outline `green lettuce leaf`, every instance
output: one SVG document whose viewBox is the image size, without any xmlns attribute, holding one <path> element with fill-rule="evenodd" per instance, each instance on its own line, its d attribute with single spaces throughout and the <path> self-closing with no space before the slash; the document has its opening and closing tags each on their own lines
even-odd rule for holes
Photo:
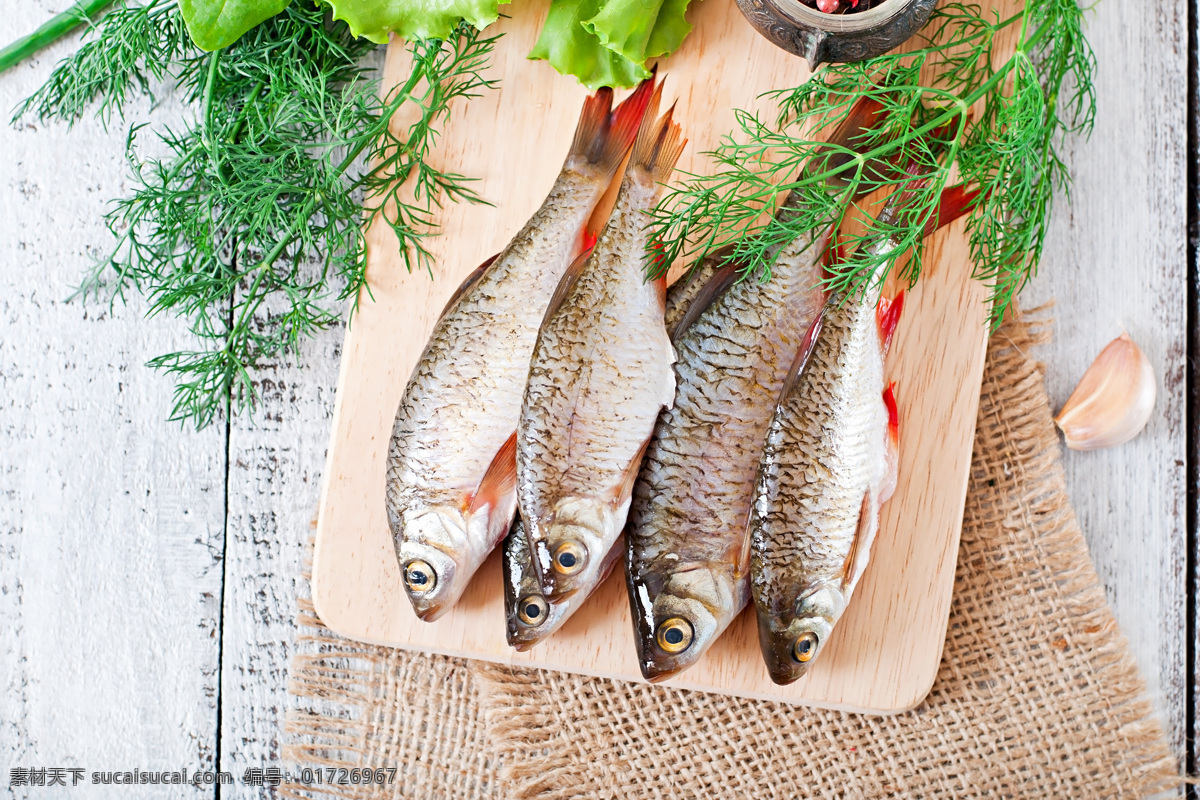
<svg viewBox="0 0 1200 800">
<path fill-rule="evenodd" d="M 291 0 L 180 0 L 180 8 L 187 30 L 197 46 L 206 51 L 216 50 L 232 44 L 246 32 L 260 23 L 280 13 L 290 4 Z"/>
<path fill-rule="evenodd" d="M 333 10 L 333 18 L 346 21 L 353 34 L 381 44 L 387 43 L 389 31 L 411 41 L 430 38 L 446 39 L 462 19 L 480 30 L 498 19 L 498 0 L 325 0 Z"/>
<path fill-rule="evenodd" d="M 648 76 L 649 72 L 641 65 L 603 46 L 599 38 L 583 27 L 582 22 L 592 17 L 600 10 L 601 0 L 553 0 L 547 19 L 529 58 L 547 60 L 553 68 L 561 74 L 575 76 L 592 91 L 602 86 L 619 87 L 632 87 Z"/>
<path fill-rule="evenodd" d="M 644 66 L 651 60 L 674 52 L 693 28 L 684 18 L 690 0 L 605 0 L 597 13 L 582 23 L 584 28 L 595 35 L 605 47 L 632 61 Z"/>
</svg>

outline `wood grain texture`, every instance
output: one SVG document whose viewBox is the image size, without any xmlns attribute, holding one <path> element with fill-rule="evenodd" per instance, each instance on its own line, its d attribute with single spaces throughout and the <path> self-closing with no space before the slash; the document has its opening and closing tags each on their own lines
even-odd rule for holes
<svg viewBox="0 0 1200 800">
<path fill-rule="evenodd" d="M 404 647 L 639 680 L 622 575 L 613 576 L 561 631 L 526 654 L 517 654 L 506 645 L 497 557 L 486 563 L 457 607 L 433 625 L 417 621 L 403 593 L 383 504 L 384 459 L 397 403 L 444 300 L 470 269 L 501 247 L 538 206 L 558 170 L 569 143 L 584 91 L 540 64 L 523 59 L 538 31 L 536 5 L 500 25 L 508 33 L 497 47 L 496 72 L 505 87 L 455 110 L 438 155 L 463 173 L 482 177 L 481 194 L 497 203 L 493 208 L 454 206 L 442 212 L 443 235 L 432 244 L 439 263 L 436 279 L 404 273 L 390 234 L 377 227 L 371 231 L 370 298 L 364 296 L 347 335 L 314 568 L 314 601 L 324 623 L 346 636 Z M 888 370 L 898 382 L 902 427 L 900 486 L 884 511 L 881 531 L 863 584 L 819 663 L 790 688 L 772 685 L 761 661 L 752 615 L 744 614 L 698 664 L 672 682 L 681 686 L 832 707 L 890 712 L 910 708 L 925 697 L 937 671 L 947 618 L 986 341 L 985 289 L 972 280 L 961 222 L 932 241 L 924 280 L 909 297 Z M 693 10 L 694 31 L 679 52 L 663 63 L 668 104 L 679 93 L 676 115 L 691 142 L 680 161 L 681 172 L 712 168 L 701 154 L 733 127 L 733 107 L 747 107 L 761 91 L 802 81 L 808 72 L 801 62 L 758 38 L 730 1 L 713 0 Z M 402 51 L 394 48 L 384 82 L 399 79 Z"/>
<path fill-rule="evenodd" d="M 304 569 L 304 562 L 314 525 L 333 399 L 338 353 L 345 328 L 335 327 L 306 342 L 295 359 L 263 366 L 254 379 L 260 402 L 254 419 L 236 419 L 229 429 L 229 495 L 225 567 L 221 693 L 222 721 L 221 764 L 238 775 L 248 766 L 265 767 L 279 764 L 283 718 L 288 706 L 286 671 L 294 642 L 296 602 Z M 245 796 L 253 790 L 239 786 L 231 796 Z"/>
<path fill-rule="evenodd" d="M 327 392 L 338 348 L 320 346 L 301 355 L 305 371 L 286 370 L 288 392 L 263 407 L 279 421 L 248 426 L 235 452 L 289 451 L 282 470 L 246 466 L 229 490 L 245 519 L 275 512 L 274 530 L 231 521 L 231 530 L 245 529 L 246 551 L 231 543 L 230 574 L 243 583 L 227 597 L 227 615 L 243 614 L 223 632 L 227 667 L 238 679 L 217 685 L 225 436 L 219 425 L 198 438 L 162 421 L 169 408 L 169 382 L 142 366 L 149 357 L 187 342 L 176 322 L 142 320 L 140 305 L 108 312 L 61 304 L 92 255 L 109 240 L 98 221 L 107 200 L 127 190 L 120 124 L 109 132 L 85 121 L 69 132 L 60 127 L 0 128 L 0 248 L 5 266 L 0 307 L 0 617 L 0 777 L 11 766 L 38 762 L 110 768 L 136 763 L 152 768 L 212 766 L 217 748 L 217 708 L 222 709 L 221 747 L 226 767 L 263 766 L 233 760 L 270 750 L 270 714 L 259 711 L 282 696 L 274 669 L 258 669 L 256 651 L 285 648 L 292 635 L 277 615 L 268 629 L 254 607 L 264 572 L 272 572 L 264 592 L 278 608 L 295 573 L 287 571 L 287 549 L 307 539 L 317 451 L 296 441 L 325 442 L 331 423 Z M 1098 3 L 1088 31 L 1100 54 L 1098 130 L 1089 142 L 1073 142 L 1066 154 L 1076 179 L 1072 206 L 1058 205 L 1042 274 L 1025 298 L 1026 306 L 1054 296 L 1059 322 L 1055 343 L 1043 352 L 1052 397 L 1060 403 L 1094 354 L 1123 321 L 1162 368 L 1180 357 L 1166 345 L 1183 336 L 1184 264 L 1166 256 L 1183 247 L 1182 168 L 1185 71 L 1182 43 L 1185 3 L 1171 0 L 1146 6 Z M 1068 454 L 1068 482 L 1116 614 L 1157 694 L 1180 755 L 1184 748 L 1184 593 L 1171 570 L 1183 561 L 1183 511 L 1173 504 L 1183 479 L 1174 479 L 1173 429 L 1165 416 L 1156 419 L 1145 440 L 1097 457 Z M 69 40 L 0 77 L 0 109 L 9 109 L 44 79 L 53 63 L 77 46 Z M 36 26 L 67 3 L 0 1 L 5 39 Z M 1182 400 L 1182 386 L 1162 384 L 1159 410 Z M 239 786 L 227 796 L 267 796 L 268 792 Z M 1157 520 L 1159 534 L 1139 536 L 1148 517 Z M 272 558 L 267 570 L 253 565 L 257 551 Z M 289 410 L 292 390 L 303 408 Z M 284 540 L 274 551 L 265 537 Z M 169 106 L 154 118 L 171 120 Z M 270 498 L 249 496 L 265 487 Z"/>
<path fill-rule="evenodd" d="M 142 301 L 114 307 L 66 302 L 85 270 L 111 240 L 100 219 L 108 200 L 128 191 L 123 125 L 106 132 L 96 122 L 84 121 L 69 132 L 65 125 L 0 124 L 0 427 L 0 782 L 8 793 L 9 767 L 81 767 L 89 770 L 211 768 L 216 764 L 217 685 L 224 492 L 224 435 L 219 426 L 197 435 L 169 422 L 172 383 L 142 366 L 151 355 L 186 345 L 182 328 L 169 319 L 145 320 Z M 67 41 L 0 77 L 0 107 L 7 111 L 43 82 L 53 64 L 76 45 Z M 62 4 L 4 2 L 3 38 L 38 25 Z M 177 788 L 172 797 L 212 797 L 213 789 Z M 179 107 L 167 104 L 158 114 L 165 122 L 179 119 Z"/>
<path fill-rule="evenodd" d="M 1171 0 L 1151 6 L 1099 2 L 1089 16 L 1087 32 L 1097 54 L 1098 118 L 1091 138 L 1070 138 L 1065 156 L 1074 180 L 1070 201 L 1057 204 L 1040 275 L 1022 300 L 1028 305 L 1056 298 L 1054 339 L 1039 355 L 1047 364 L 1047 386 L 1054 409 L 1060 408 L 1096 354 L 1125 327 L 1150 358 L 1159 379 L 1157 408 L 1145 433 L 1122 447 L 1083 454 L 1063 449 L 1068 490 L 1120 626 L 1132 645 L 1177 754 L 1185 750 L 1186 638 L 1186 428 L 1184 398 L 1187 318 L 1186 257 L 1187 6 Z"/>
</svg>

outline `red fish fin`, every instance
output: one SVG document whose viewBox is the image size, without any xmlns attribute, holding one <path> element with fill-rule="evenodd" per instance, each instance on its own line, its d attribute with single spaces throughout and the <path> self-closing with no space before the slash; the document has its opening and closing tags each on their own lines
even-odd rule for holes
<svg viewBox="0 0 1200 800">
<path fill-rule="evenodd" d="M 596 242 L 598 237 L 597 233 L 589 229 L 586 228 L 582 231 L 580 253 L 585 252 L 593 248 Z"/>
<path fill-rule="evenodd" d="M 899 413 L 894 391 L 896 382 L 891 382 L 883 393 L 883 400 L 888 416 L 887 438 L 885 444 L 887 469 L 878 493 L 880 504 L 886 502 L 893 494 L 898 483 L 899 460 Z"/>
<path fill-rule="evenodd" d="M 628 167 L 640 167 L 650 174 L 655 183 L 661 184 L 666 183 L 687 141 L 682 138 L 680 126 L 673 122 L 674 105 L 662 117 L 655 118 L 661 99 L 662 85 L 658 84 L 648 103 L 637 136 Z"/>
<path fill-rule="evenodd" d="M 731 261 L 725 261 L 707 280 L 688 306 L 683 315 L 668 334 L 673 341 L 684 334 L 687 330 L 700 316 L 715 301 L 736 281 L 739 272 L 738 265 Z"/>
<path fill-rule="evenodd" d="M 899 430 L 899 418 L 898 407 L 895 395 L 895 388 L 896 384 L 894 380 L 888 384 L 883 393 L 883 399 L 888 415 L 888 429 L 889 437 L 893 442 L 898 442 Z"/>
<path fill-rule="evenodd" d="M 487 505 L 496 510 L 515 493 L 516 482 L 516 459 L 517 433 L 514 431 L 498 451 L 472 496 L 468 508 L 469 513 L 475 513 Z"/>
<path fill-rule="evenodd" d="M 781 389 L 778 402 L 782 402 L 786 397 L 790 395 L 803 372 L 818 339 L 823 322 L 823 312 L 818 314 L 811 324 L 793 361 L 792 365 Z"/>
<path fill-rule="evenodd" d="M 614 154 L 618 166 L 633 143 L 642 123 L 649 105 L 657 88 L 657 64 L 651 68 L 651 75 L 640 83 L 632 93 L 613 110 L 610 137 L 613 141 L 612 148 L 619 146 L 619 153 Z"/>
<path fill-rule="evenodd" d="M 932 216 L 926 224 L 923 235 L 928 236 L 940 228 L 948 225 L 960 217 L 968 213 L 974 208 L 982 192 L 976 188 L 969 188 L 964 184 L 958 184 L 943 190 L 936 215 Z"/>
<path fill-rule="evenodd" d="M 614 498 L 614 504 L 618 506 L 623 505 L 630 497 L 639 472 L 641 462 L 651 440 L 652 436 L 647 438 L 629 464 L 616 491 Z"/>
<path fill-rule="evenodd" d="M 495 254 L 486 260 L 468 275 L 451 296 L 442 311 L 440 316 L 444 316 L 458 301 L 486 272 L 491 265 L 497 259 L 499 254 Z"/>
<path fill-rule="evenodd" d="M 865 133 L 879 126 L 886 118 L 886 109 L 882 103 L 870 96 L 864 96 L 857 100 L 837 126 L 827 140 L 828 143 L 850 148 Z"/>
<path fill-rule="evenodd" d="M 667 275 L 665 273 L 651 280 L 655 287 L 660 308 L 665 314 L 666 305 L 667 283 Z"/>
<path fill-rule="evenodd" d="M 665 313 L 667 288 L 667 275 L 670 268 L 670 264 L 665 264 L 666 258 L 662 241 L 653 238 L 648 245 L 648 252 L 653 254 L 648 256 L 648 275 L 653 276 L 648 278 L 648 282 L 653 283 L 658 295 L 660 305 Z"/>
<path fill-rule="evenodd" d="M 876 317 L 882 352 L 886 356 L 903 310 L 905 291 L 901 289 L 894 298 L 890 299 L 880 297 L 876 310 Z"/>
<path fill-rule="evenodd" d="M 569 295 L 578 278 L 592 253 L 592 248 L 583 252 L 570 264 L 557 285 L 543 318 L 543 323 L 553 315 Z"/>
<path fill-rule="evenodd" d="M 871 501 L 871 492 L 864 493 L 860 506 L 856 530 L 842 568 L 843 589 L 852 588 L 857 581 L 865 567 L 865 559 L 860 563 L 860 551 L 864 556 L 870 547 L 873 530 L 876 526 L 875 518 L 877 510 Z"/>
<path fill-rule="evenodd" d="M 665 285 L 667 275 L 671 265 L 666 262 L 666 252 L 660 239 L 652 239 L 647 247 L 647 274 L 651 277 L 647 280 L 655 280 L 662 279 Z"/>
<path fill-rule="evenodd" d="M 615 174 L 633 142 L 639 127 L 646 104 L 654 88 L 655 76 L 651 75 L 633 94 L 614 109 L 612 107 L 613 92 L 609 87 L 602 88 L 585 100 L 568 158 L 581 158 L 597 166 L 608 176 Z"/>
</svg>

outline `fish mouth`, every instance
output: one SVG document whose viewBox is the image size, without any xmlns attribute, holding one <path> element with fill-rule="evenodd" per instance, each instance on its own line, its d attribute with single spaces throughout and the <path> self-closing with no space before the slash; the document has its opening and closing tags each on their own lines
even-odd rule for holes
<svg viewBox="0 0 1200 800">
<path fill-rule="evenodd" d="M 770 678 L 775 685 L 785 686 L 793 683 L 805 675 L 812 662 L 800 662 L 793 655 L 796 633 L 792 624 L 778 624 L 760 609 L 757 616 L 760 649 Z"/>
<path fill-rule="evenodd" d="M 443 608 L 439 606 L 430 606 L 418 609 L 414 605 L 414 611 L 417 617 L 423 622 L 432 622 L 437 620 L 443 613 Z"/>
<path fill-rule="evenodd" d="M 797 665 L 785 664 L 776 663 L 767 663 L 768 672 L 771 679 L 776 685 L 785 686 L 793 683 L 805 675 L 807 671 L 807 667 Z"/>
<path fill-rule="evenodd" d="M 664 682 L 676 676 L 685 670 L 690 664 L 678 666 L 665 667 L 642 663 L 642 675 L 650 684 L 656 684 Z"/>
<path fill-rule="evenodd" d="M 790 669 L 782 671 L 771 667 L 767 667 L 767 672 L 770 676 L 770 680 L 777 686 L 789 686 L 804 676 L 805 670 L 803 669 L 794 670 Z"/>
</svg>

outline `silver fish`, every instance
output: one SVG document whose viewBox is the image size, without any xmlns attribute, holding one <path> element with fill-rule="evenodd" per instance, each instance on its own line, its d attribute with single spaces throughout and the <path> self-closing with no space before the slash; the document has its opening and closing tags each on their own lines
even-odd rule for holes
<svg viewBox="0 0 1200 800">
<path fill-rule="evenodd" d="M 526 651 L 559 629 L 567 620 L 587 599 L 584 595 L 578 594 L 558 599 L 547 599 L 542 590 L 529 549 L 527 536 L 521 519 L 518 514 L 503 544 L 503 567 L 507 642 L 518 651 Z M 606 555 L 599 582 L 603 584 L 624 552 L 619 541 Z"/>
<path fill-rule="evenodd" d="M 677 351 L 675 403 L 661 413 L 635 488 L 627 533 L 627 581 L 641 672 L 651 682 L 668 678 L 697 662 L 749 602 L 749 517 L 763 441 L 781 388 L 824 303 L 823 261 L 833 219 L 776 249 L 770 281 L 736 280 L 736 265 L 728 263 L 728 250 L 703 260 L 680 295 L 692 299 L 687 313 L 680 313 L 673 337 Z M 865 98 L 839 123 L 827 141 L 839 149 L 824 147 L 802 174 L 844 163 L 867 129 L 879 123 L 880 104 Z M 776 215 L 782 221 L 797 216 L 805 196 L 792 193 Z M 712 275 L 699 290 L 694 283 L 698 274 Z"/>
<path fill-rule="evenodd" d="M 778 254 L 771 281 L 735 280 L 735 265 L 724 266 L 710 284 L 711 302 L 703 293 L 696 302 L 707 305 L 676 337 L 676 397 L 673 406 L 661 412 L 635 487 L 627 538 L 627 578 L 640 667 L 647 680 L 663 680 L 694 664 L 745 606 L 749 598 L 748 554 L 745 545 L 758 459 L 773 407 L 790 368 L 825 300 L 821 281 L 822 259 L 828 239 L 827 229 L 796 239 Z"/>
<path fill-rule="evenodd" d="M 750 521 L 751 583 L 757 615 L 760 645 L 771 679 L 782 686 L 800 678 L 824 647 L 864 571 L 879 524 L 879 510 L 895 486 L 897 431 L 894 409 L 885 398 L 883 363 L 885 344 L 898 317 L 899 306 L 880 305 L 883 280 L 873 280 L 863 292 L 831 298 L 822 315 L 808 359 L 798 359 L 781 392 L 765 438 Z"/>
<path fill-rule="evenodd" d="M 508 643 L 519 651 L 525 651 L 554 632 L 582 605 L 577 594 L 553 601 L 547 600 L 542 591 L 537 572 L 534 568 L 527 535 L 521 517 L 517 515 L 503 543 L 503 572 L 506 612 L 506 631 Z M 668 330 L 681 319 L 692 301 L 719 266 L 722 257 L 708 257 L 690 272 L 688 277 L 667 287 L 664 321 Z M 619 539 L 607 554 L 599 583 L 603 583 L 625 551 Z"/>
<path fill-rule="evenodd" d="M 590 257 L 564 280 L 542 326 L 530 367 L 517 437 L 517 478 L 520 506 L 541 585 L 547 597 L 557 598 L 580 592 L 586 595 L 597 585 L 606 556 L 624 526 L 633 479 L 660 408 L 670 404 L 674 394 L 673 350 L 663 324 L 665 280 L 644 280 L 645 254 L 650 235 L 645 212 L 655 204 L 684 144 L 670 111 L 655 121 L 660 94 L 657 90 L 648 107 L 613 212 Z"/>
<path fill-rule="evenodd" d="M 570 263 L 584 227 L 632 143 L 653 87 L 653 78 L 611 113 L 611 90 L 601 90 L 586 101 L 566 163 L 542 206 L 502 252 L 463 285 L 438 321 L 408 383 L 396 415 L 387 462 L 386 489 L 387 512 L 407 594 L 419 618 L 431 622 L 457 601 L 479 565 L 507 531 L 516 508 L 514 434 L 520 414 L 521 396 L 540 321 L 558 283 Z"/>
<path fill-rule="evenodd" d="M 761 648 L 771 679 L 782 686 L 801 678 L 825 646 L 865 571 L 879 524 L 880 508 L 893 493 L 897 481 L 899 417 L 892 386 L 884 384 L 884 359 L 903 305 L 903 293 L 892 300 L 882 299 L 884 268 L 881 264 L 862 292 L 830 298 L 818 322 L 810 354 L 798 356 L 780 394 L 767 434 L 759 467 L 750 522 L 751 582 Z M 958 185 L 943 191 L 939 210 L 927 222 L 923 236 L 957 219 L 974 205 L 979 192 Z M 907 192 L 895 191 L 879 220 L 885 227 L 895 224 Z M 875 256 L 897 257 L 898 239 L 882 238 L 873 245 Z"/>
</svg>

